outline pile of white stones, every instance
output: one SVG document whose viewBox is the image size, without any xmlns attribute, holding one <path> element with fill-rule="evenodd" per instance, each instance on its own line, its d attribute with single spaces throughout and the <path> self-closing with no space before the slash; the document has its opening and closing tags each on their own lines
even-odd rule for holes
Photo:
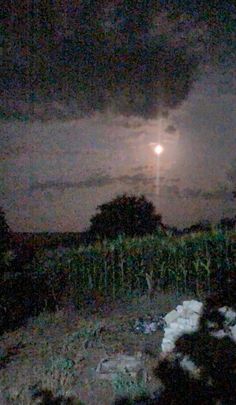
<svg viewBox="0 0 236 405">
<path fill-rule="evenodd" d="M 176 340 L 185 333 L 191 333 L 198 330 L 199 322 L 203 308 L 203 303 L 193 300 L 188 301 L 184 301 L 182 305 L 178 305 L 175 310 L 173 310 L 167 314 L 164 318 L 166 325 L 164 332 L 164 336 L 161 347 L 163 356 L 167 355 L 171 353 L 175 347 Z M 225 336 L 229 336 L 236 344 L 236 312 L 230 308 L 225 306 L 218 310 L 224 317 L 225 320 L 223 324 L 224 328 L 219 330 L 215 329 L 213 323 L 209 321 L 208 324 L 210 334 L 220 339 Z M 194 364 L 188 356 L 183 356 L 180 363 L 182 367 L 192 372 L 197 371 Z"/>
<path fill-rule="evenodd" d="M 164 332 L 164 336 L 161 347 L 163 353 L 168 353 L 173 350 L 175 346 L 175 342 L 179 337 L 185 333 L 197 331 L 198 325 L 203 306 L 203 303 L 193 300 L 190 301 L 184 301 L 182 305 L 178 305 L 175 310 L 173 310 L 167 314 L 164 318 L 166 325 Z"/>
</svg>

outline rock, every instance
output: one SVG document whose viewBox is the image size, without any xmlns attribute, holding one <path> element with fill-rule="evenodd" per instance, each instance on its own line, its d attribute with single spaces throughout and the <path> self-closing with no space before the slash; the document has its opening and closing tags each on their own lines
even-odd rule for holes
<svg viewBox="0 0 236 405">
<path fill-rule="evenodd" d="M 166 338 L 168 337 L 164 337 L 162 341 L 161 348 L 163 353 L 167 353 L 172 351 L 173 350 L 175 346 L 173 340 L 171 339 Z"/>
<path fill-rule="evenodd" d="M 136 332 L 140 332 L 146 334 L 150 334 L 156 332 L 159 328 L 159 330 L 163 330 L 166 323 L 165 322 L 163 315 L 159 315 L 157 318 L 153 319 L 152 318 L 147 320 L 147 321 L 142 318 L 140 318 L 135 322 L 134 329 Z"/>
<path fill-rule="evenodd" d="M 184 356 L 182 360 L 180 362 L 181 367 L 186 370 L 190 372 L 193 376 L 197 377 L 199 374 L 199 369 L 195 364 L 189 357 L 190 356 Z"/>
<path fill-rule="evenodd" d="M 173 310 L 167 314 L 164 318 L 164 319 L 167 324 L 167 325 L 173 322 L 179 317 L 179 313 L 175 310 Z"/>
<path fill-rule="evenodd" d="M 166 315 L 164 319 L 167 325 L 165 329 L 164 336 L 162 343 L 162 352 L 168 353 L 173 350 L 175 345 L 175 341 L 184 333 L 190 333 L 196 331 L 198 328 L 199 320 L 203 305 L 202 303 L 194 300 L 184 301 L 182 305 L 178 305 L 175 310 L 173 310 Z"/>
<path fill-rule="evenodd" d="M 142 378 L 145 382 L 147 379 L 147 372 L 145 367 L 144 362 L 140 353 L 139 352 L 136 356 L 132 356 L 123 354 L 118 354 L 117 356 L 106 358 L 101 360 L 97 367 L 96 372 L 99 378 L 104 379 L 111 380 L 116 377 L 119 373 L 124 372 L 128 372 L 130 376 L 137 379 Z"/>
<path fill-rule="evenodd" d="M 211 332 L 210 335 L 216 337 L 220 339 L 228 335 L 227 334 L 224 330 L 219 330 L 215 332 Z"/>
<path fill-rule="evenodd" d="M 225 315 L 226 319 L 228 323 L 236 323 L 236 312 L 231 309 L 230 307 L 226 312 Z"/>
<path fill-rule="evenodd" d="M 178 305 L 176 308 L 176 310 L 181 316 L 184 310 L 183 306 L 182 305 Z"/>
<path fill-rule="evenodd" d="M 225 316 L 226 320 L 230 323 L 235 321 L 236 323 L 236 312 L 230 308 L 225 306 L 223 308 L 222 306 L 219 310 L 220 313 Z"/>
<path fill-rule="evenodd" d="M 191 300 L 187 301 L 183 301 L 183 309 L 187 309 L 189 311 L 194 312 L 198 314 L 202 314 L 201 313 L 203 307 L 203 303 L 195 300 Z"/>
<path fill-rule="evenodd" d="M 157 329 L 157 323 L 155 322 L 151 322 L 148 326 L 148 330 L 150 330 L 150 334 L 152 332 L 155 332 Z"/>
<path fill-rule="evenodd" d="M 200 302 L 193 300 L 188 301 L 184 301 L 182 305 L 178 305 L 175 310 L 173 310 L 165 316 L 165 320 L 167 325 L 164 332 L 164 336 L 161 347 L 162 347 L 162 352 L 167 354 L 174 349 L 175 343 L 180 336 L 185 333 L 191 333 L 197 331 L 202 310 L 203 304 Z M 224 324 L 224 329 L 218 330 L 218 324 L 208 321 L 208 326 L 210 334 L 220 339 L 224 337 L 224 336 L 228 336 L 236 342 L 236 312 L 231 308 L 225 306 L 219 309 L 219 312 L 223 315 L 225 319 Z"/>
<path fill-rule="evenodd" d="M 230 328 L 231 330 L 231 335 L 234 342 L 236 343 L 236 325 L 235 325 Z"/>
</svg>

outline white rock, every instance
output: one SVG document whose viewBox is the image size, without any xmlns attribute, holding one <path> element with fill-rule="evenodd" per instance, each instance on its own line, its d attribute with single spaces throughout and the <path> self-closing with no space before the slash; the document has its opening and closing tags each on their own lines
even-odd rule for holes
<svg viewBox="0 0 236 405">
<path fill-rule="evenodd" d="M 173 310 L 167 314 L 164 318 L 165 322 L 168 324 L 169 324 L 177 319 L 179 316 L 178 312 L 175 310 Z"/>
<path fill-rule="evenodd" d="M 178 323 L 178 318 L 177 320 L 171 323 L 170 324 L 169 326 L 170 330 L 174 331 L 172 330 L 178 330 L 180 326 L 179 321 Z"/>
<path fill-rule="evenodd" d="M 182 305 L 178 305 L 176 308 L 176 310 L 181 316 L 184 310 L 183 306 Z"/>
<path fill-rule="evenodd" d="M 230 308 L 229 308 L 225 314 L 225 316 L 228 322 L 233 322 L 235 320 L 236 322 L 236 312 L 234 311 Z"/>
<path fill-rule="evenodd" d="M 212 334 L 210 335 L 216 337 L 220 339 L 224 337 L 225 336 L 227 336 L 227 333 L 223 330 L 222 329 L 215 332 L 211 332 L 210 334 Z"/>
<path fill-rule="evenodd" d="M 171 352 L 174 348 L 174 344 L 171 340 L 164 338 L 162 342 L 161 349 L 162 347 L 162 352 L 165 353 Z"/>
<path fill-rule="evenodd" d="M 190 372 L 190 373 L 197 374 L 198 370 L 197 366 L 194 363 L 189 357 L 190 356 L 184 356 L 184 357 L 180 362 L 180 366 L 181 364 L 182 368 Z"/>
<path fill-rule="evenodd" d="M 121 354 L 119 354 L 113 357 L 102 359 L 99 363 L 97 367 L 96 371 L 98 378 L 103 379 L 111 380 L 117 376 L 119 372 L 124 372 L 128 371 L 131 376 L 135 378 L 141 374 L 146 380 L 146 371 L 144 363 L 142 358 L 137 352 L 137 356 L 132 356 Z"/>
<path fill-rule="evenodd" d="M 172 340 L 174 338 L 175 332 L 174 330 L 170 328 L 166 328 L 164 333 L 164 337 L 167 338 L 171 339 Z"/>
<path fill-rule="evenodd" d="M 149 326 L 149 328 L 151 332 L 155 332 L 157 329 L 157 323 L 155 322 L 151 322 Z"/>
<path fill-rule="evenodd" d="M 207 326 L 209 329 L 213 329 L 216 328 L 217 323 L 216 325 L 216 323 L 211 321 L 207 321 Z"/>
<path fill-rule="evenodd" d="M 187 325 L 189 323 L 189 319 L 185 317 L 180 316 L 177 320 L 178 324 L 185 325 Z"/>
<path fill-rule="evenodd" d="M 184 301 L 182 305 L 178 305 L 175 310 L 173 310 L 166 315 L 164 319 L 167 325 L 164 331 L 164 338 L 162 344 L 162 352 L 168 352 L 174 349 L 176 340 L 185 333 L 191 333 L 197 330 L 199 322 L 200 315 L 203 305 L 202 303 L 194 300 Z"/>
<path fill-rule="evenodd" d="M 200 317 L 198 314 L 192 314 L 192 315 L 189 320 L 190 327 L 191 325 L 194 328 L 198 328 L 199 321 Z"/>
<path fill-rule="evenodd" d="M 230 328 L 231 330 L 231 335 L 234 342 L 236 343 L 236 325 L 235 325 Z"/>
<path fill-rule="evenodd" d="M 228 309 L 228 307 L 224 306 L 225 307 L 221 307 L 219 310 L 220 313 L 224 315 L 226 313 Z"/>
<path fill-rule="evenodd" d="M 191 300 L 189 301 L 183 301 L 183 306 L 184 308 L 200 314 L 202 310 L 203 304 L 204 303 L 195 300 Z"/>
</svg>

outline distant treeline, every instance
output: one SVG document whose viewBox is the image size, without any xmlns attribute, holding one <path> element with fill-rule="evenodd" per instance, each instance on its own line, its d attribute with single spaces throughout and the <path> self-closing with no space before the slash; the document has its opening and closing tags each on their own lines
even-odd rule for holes
<svg viewBox="0 0 236 405">
<path fill-rule="evenodd" d="M 88 241 L 88 236 L 86 232 L 66 232 L 62 233 L 58 232 L 49 233 L 51 232 L 33 233 L 28 233 L 22 232 L 24 233 L 18 232 L 20 233 L 11 233 L 11 245 L 13 248 L 20 244 L 24 244 L 28 246 L 33 245 L 31 246 L 38 247 L 57 247 L 61 245 L 66 247 L 77 246 L 82 244 L 86 244 Z"/>
<path fill-rule="evenodd" d="M 11 245 L 13 249 L 19 245 L 25 245 L 28 247 L 46 247 L 51 248 L 60 246 L 67 247 L 77 247 L 81 245 L 87 245 L 93 242 L 93 234 L 92 236 L 88 230 L 83 232 L 57 232 L 27 233 L 11 233 Z M 181 236 L 197 232 L 207 232 L 211 230 L 213 226 L 218 229 L 225 230 L 231 230 L 236 229 L 236 216 L 232 218 L 222 218 L 218 224 L 214 225 L 207 221 L 199 222 L 188 227 L 181 229 L 176 228 L 178 227 L 171 227 L 165 224 L 163 227 L 164 231 L 174 236 L 181 237 Z"/>
</svg>

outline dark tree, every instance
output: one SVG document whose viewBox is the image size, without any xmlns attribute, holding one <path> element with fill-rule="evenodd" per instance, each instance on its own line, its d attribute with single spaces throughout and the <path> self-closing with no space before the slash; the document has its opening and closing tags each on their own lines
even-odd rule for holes
<svg viewBox="0 0 236 405">
<path fill-rule="evenodd" d="M 155 213 L 155 208 L 152 202 L 147 201 L 144 195 L 140 197 L 124 194 L 117 197 L 110 202 L 101 205 L 97 207 L 98 213 L 91 218 L 91 225 L 89 231 L 93 239 L 100 238 L 114 238 L 119 235 L 134 236 L 140 236 L 153 233 L 156 230 L 161 227 L 163 229 L 164 227 L 161 222 L 162 216 Z"/>
<path fill-rule="evenodd" d="M 184 228 L 182 232 L 184 234 L 188 234 L 198 232 L 207 232 L 211 231 L 211 223 L 207 220 L 203 221 L 201 221 L 195 224 L 194 224 L 187 228 Z"/>
<path fill-rule="evenodd" d="M 5 251 L 7 249 L 9 241 L 10 241 L 10 229 L 7 223 L 3 209 L 0 206 L 0 251 L 1 253 Z"/>
<path fill-rule="evenodd" d="M 0 276 L 1 278 L 4 270 L 5 270 L 6 264 L 6 255 L 10 245 L 10 229 L 7 223 L 4 210 L 0 207 Z"/>
<path fill-rule="evenodd" d="M 220 222 L 220 228 L 224 230 L 233 230 L 235 228 L 236 222 L 236 215 L 234 218 L 230 218 L 226 217 L 222 218 Z"/>
</svg>

